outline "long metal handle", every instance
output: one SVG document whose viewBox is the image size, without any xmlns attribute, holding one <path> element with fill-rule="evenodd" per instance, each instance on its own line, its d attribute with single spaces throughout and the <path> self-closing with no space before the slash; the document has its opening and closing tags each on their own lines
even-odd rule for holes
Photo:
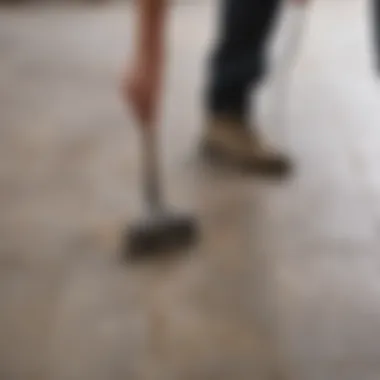
<svg viewBox="0 0 380 380">
<path fill-rule="evenodd" d="M 156 132 L 153 128 L 145 128 L 142 134 L 143 142 L 143 161 L 144 178 L 143 189 L 145 200 L 148 206 L 152 211 L 156 211 L 162 207 L 162 198 L 160 182 L 159 167 L 159 161 L 158 146 Z"/>
</svg>

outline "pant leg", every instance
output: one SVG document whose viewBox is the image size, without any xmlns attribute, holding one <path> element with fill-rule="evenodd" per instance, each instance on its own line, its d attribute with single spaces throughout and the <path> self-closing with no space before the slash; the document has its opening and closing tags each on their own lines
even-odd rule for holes
<svg viewBox="0 0 380 380">
<path fill-rule="evenodd" d="M 218 38 L 215 50 L 211 57 L 210 78 L 209 86 L 207 90 L 207 109 L 212 113 L 228 113 L 243 117 L 247 114 L 251 88 L 259 82 L 265 71 L 265 48 L 281 0 L 222 0 L 222 7 L 219 22 Z"/>
</svg>

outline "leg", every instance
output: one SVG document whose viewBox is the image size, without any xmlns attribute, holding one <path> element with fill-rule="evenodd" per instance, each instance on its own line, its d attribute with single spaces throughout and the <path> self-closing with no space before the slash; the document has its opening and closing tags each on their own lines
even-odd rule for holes
<svg viewBox="0 0 380 380">
<path fill-rule="evenodd" d="M 213 114 L 233 114 L 237 116 L 243 116 L 247 113 L 248 103 L 251 88 L 258 84 L 264 73 L 266 47 L 277 11 L 281 0 L 223 0 L 223 5 L 221 11 L 219 30 L 219 37 L 211 62 L 211 78 L 207 96 L 207 108 Z"/>
<path fill-rule="evenodd" d="M 238 170 L 267 174 L 282 175 L 287 173 L 290 166 L 286 157 L 266 148 L 259 138 L 257 129 L 252 131 L 247 122 L 248 118 L 250 90 L 258 84 L 265 72 L 265 63 L 266 47 L 281 0 L 223 0 L 219 38 L 216 49 L 211 59 L 211 78 L 207 94 L 207 109 L 210 118 L 204 139 L 203 150 L 206 158 L 211 158 L 213 162 L 225 163 L 229 166 L 233 165 Z"/>
</svg>

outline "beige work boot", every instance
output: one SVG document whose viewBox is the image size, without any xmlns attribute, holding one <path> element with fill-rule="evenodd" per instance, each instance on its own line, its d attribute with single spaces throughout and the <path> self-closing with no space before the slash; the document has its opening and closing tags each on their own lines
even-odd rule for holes
<svg viewBox="0 0 380 380">
<path fill-rule="evenodd" d="M 291 165 L 287 157 L 279 153 L 264 145 L 256 133 L 237 119 L 222 117 L 212 117 L 208 122 L 201 146 L 203 157 L 214 164 L 226 166 L 233 168 L 239 171 L 274 176 L 283 176 L 289 173 Z"/>
</svg>

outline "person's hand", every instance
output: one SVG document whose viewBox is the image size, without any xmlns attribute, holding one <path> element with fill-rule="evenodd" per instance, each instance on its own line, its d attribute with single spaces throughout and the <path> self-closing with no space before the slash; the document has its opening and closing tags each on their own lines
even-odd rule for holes
<svg viewBox="0 0 380 380">
<path fill-rule="evenodd" d="M 126 105 L 130 105 L 142 128 L 150 127 L 155 123 L 160 99 L 160 91 L 164 53 L 165 10 L 165 0 L 140 0 L 137 2 L 138 8 L 138 22 L 135 58 L 134 65 L 126 74 L 123 85 L 123 97 Z"/>
<path fill-rule="evenodd" d="M 141 126 L 144 127 L 149 127 L 153 125 L 156 120 L 160 97 L 161 73 L 161 64 L 155 59 L 143 59 L 138 61 L 138 63 L 133 66 L 132 70 L 128 71 L 122 87 L 124 101 L 131 107 Z"/>
</svg>

